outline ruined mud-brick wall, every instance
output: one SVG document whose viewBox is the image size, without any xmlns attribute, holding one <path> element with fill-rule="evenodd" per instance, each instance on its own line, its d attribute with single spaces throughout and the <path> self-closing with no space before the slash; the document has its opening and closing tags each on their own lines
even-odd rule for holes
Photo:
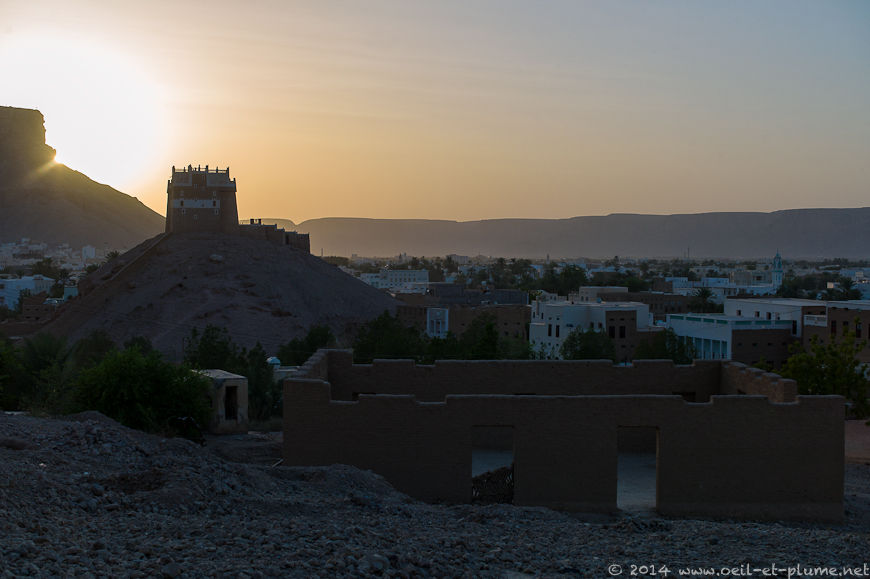
<svg viewBox="0 0 870 579">
<path fill-rule="evenodd" d="M 402 491 L 422 500 L 461 503 L 470 501 L 472 437 L 475 426 L 512 427 L 515 483 L 513 503 L 572 510 L 616 511 L 618 438 L 619 427 L 654 427 L 658 434 L 657 508 L 662 514 L 781 519 L 841 520 L 843 515 L 843 398 L 835 396 L 797 397 L 793 403 L 775 403 L 762 396 L 713 396 L 705 403 L 691 403 L 669 391 L 674 383 L 685 389 L 691 381 L 711 380 L 695 391 L 718 392 L 723 362 L 680 367 L 664 362 L 646 362 L 636 369 L 647 368 L 647 380 L 641 380 L 631 368 L 605 367 L 598 363 L 533 362 L 531 368 L 512 362 L 458 362 L 420 367 L 398 362 L 350 368 L 348 352 L 319 352 L 305 377 L 284 381 L 284 458 L 289 465 L 350 464 L 378 472 Z M 515 386 L 532 387 L 531 375 L 537 376 L 538 391 L 569 389 L 560 382 L 571 381 L 583 395 L 513 395 Z M 436 392 L 426 392 L 429 402 L 407 392 L 422 392 L 436 383 L 432 375 L 442 366 L 450 370 L 439 377 L 453 380 Z M 364 394 L 384 391 L 379 385 L 398 390 L 404 376 L 405 394 Z M 639 394 L 627 387 L 660 390 L 667 394 Z M 625 394 L 591 394 L 596 385 L 600 392 L 619 387 Z M 360 388 L 344 380 L 366 379 Z M 359 395 L 337 399 L 336 392 Z M 485 375 L 498 376 L 482 384 Z M 581 375 L 588 370 L 596 380 Z M 323 359 L 329 360 L 325 377 Z"/>
<path fill-rule="evenodd" d="M 796 400 L 797 392 L 797 383 L 791 379 L 784 378 L 774 373 L 769 373 L 757 368 L 752 368 L 738 362 L 732 362 L 722 365 L 721 380 L 721 394 L 751 395 L 762 395 L 767 397 L 773 402 L 792 402 Z"/>
<path fill-rule="evenodd" d="M 713 394 L 719 394 L 720 361 L 699 361 L 689 366 L 676 366 L 670 361 L 635 361 L 633 366 L 614 366 L 609 360 L 583 361 L 468 361 L 448 360 L 438 361 L 433 365 L 416 365 L 412 360 L 375 360 L 373 364 L 352 364 L 352 352 L 348 350 L 330 350 L 328 357 L 328 380 L 332 384 L 332 400 L 353 400 L 361 393 L 394 394 L 413 394 L 421 401 L 443 401 L 445 396 L 453 394 L 529 394 L 548 395 L 633 394 L 680 394 L 693 401 L 705 401 Z"/>
</svg>

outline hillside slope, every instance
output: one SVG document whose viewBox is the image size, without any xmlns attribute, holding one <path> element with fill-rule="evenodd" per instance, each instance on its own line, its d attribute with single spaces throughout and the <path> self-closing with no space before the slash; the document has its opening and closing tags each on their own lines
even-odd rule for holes
<svg viewBox="0 0 870 579">
<path fill-rule="evenodd" d="M 0 243 L 18 240 L 23 237 L 52 244 L 68 243 L 73 247 L 91 245 L 101 249 L 127 249 L 164 230 L 164 218 L 134 198 L 93 180 L 82 174 L 54 161 L 55 150 L 45 144 L 44 120 L 42 114 L 35 110 L 0 107 Z"/>
<path fill-rule="evenodd" d="M 211 324 L 226 328 L 236 343 L 249 347 L 259 341 L 270 354 L 288 340 L 304 335 L 313 324 L 327 324 L 339 338 L 346 337 L 362 322 L 395 309 L 395 301 L 386 294 L 365 284 L 306 252 L 253 239 L 214 233 L 182 234 L 174 233 L 151 240 L 105 265 L 86 280 L 81 297 L 69 303 L 47 330 L 76 340 L 97 329 L 104 329 L 118 343 L 135 336 L 146 336 L 155 347 L 174 359 L 180 359 L 184 341 L 194 328 L 202 329 Z"/>
</svg>

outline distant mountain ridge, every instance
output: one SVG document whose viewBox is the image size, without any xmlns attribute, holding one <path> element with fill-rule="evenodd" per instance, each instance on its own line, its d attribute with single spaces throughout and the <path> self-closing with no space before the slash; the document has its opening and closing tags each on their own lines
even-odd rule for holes
<svg viewBox="0 0 870 579">
<path fill-rule="evenodd" d="M 264 223 L 284 223 L 279 226 L 311 234 L 311 253 L 330 255 L 392 256 L 401 253 L 420 256 L 432 256 L 450 254 L 540 258 L 546 257 L 587 257 L 591 258 L 619 256 L 655 257 L 694 257 L 751 258 L 771 256 L 778 250 L 787 258 L 867 258 L 870 253 L 870 207 L 841 209 L 795 209 L 770 212 L 732 212 L 664 215 L 620 214 L 553 219 L 503 219 L 468 221 L 343 218 L 312 219 L 294 225 L 289 220 L 263 219 Z"/>
<path fill-rule="evenodd" d="M 100 249 L 128 249 L 164 230 L 165 219 L 133 197 L 94 181 L 82 174 L 54 161 L 55 151 L 45 143 L 44 117 L 38 110 L 0 107 L 0 243 L 17 241 L 24 237 L 51 244 L 67 243 L 73 247 L 91 245 Z"/>
</svg>

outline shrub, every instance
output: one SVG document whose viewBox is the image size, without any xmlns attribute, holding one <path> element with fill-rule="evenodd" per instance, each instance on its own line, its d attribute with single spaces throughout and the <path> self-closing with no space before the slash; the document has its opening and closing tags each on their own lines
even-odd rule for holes
<svg viewBox="0 0 870 579">
<path fill-rule="evenodd" d="M 191 416 L 202 426 L 209 420 L 210 404 L 208 393 L 211 381 L 184 366 L 176 366 L 161 359 L 160 354 L 155 351 L 144 353 L 134 347 L 119 351 L 109 352 L 100 363 L 81 371 L 75 384 L 75 404 L 78 410 L 97 410 L 129 427 L 151 431 L 165 430 L 170 418 Z"/>
</svg>

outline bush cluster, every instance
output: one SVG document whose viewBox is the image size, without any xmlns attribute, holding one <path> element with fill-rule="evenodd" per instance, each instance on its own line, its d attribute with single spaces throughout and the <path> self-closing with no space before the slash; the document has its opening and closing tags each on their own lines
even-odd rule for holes
<svg viewBox="0 0 870 579">
<path fill-rule="evenodd" d="M 152 431 L 167 431 L 170 420 L 179 417 L 192 417 L 203 426 L 209 418 L 210 400 L 208 395 L 209 381 L 186 366 L 179 366 L 163 360 L 144 337 L 133 339 L 120 348 L 103 332 L 97 331 L 70 347 L 64 338 L 46 334 L 37 334 L 17 347 L 7 340 L 0 341 L 0 408 L 7 410 L 27 410 L 39 413 L 62 414 L 87 410 L 97 410 L 129 427 Z"/>
</svg>

